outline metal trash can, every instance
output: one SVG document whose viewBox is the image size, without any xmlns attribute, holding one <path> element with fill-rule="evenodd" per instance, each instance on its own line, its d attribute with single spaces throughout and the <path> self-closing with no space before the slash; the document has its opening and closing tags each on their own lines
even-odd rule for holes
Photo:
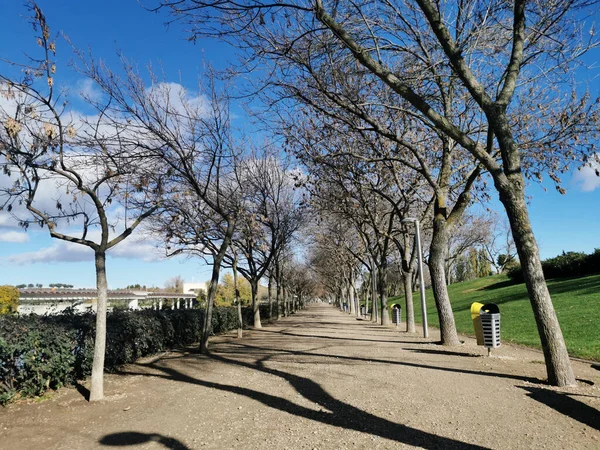
<svg viewBox="0 0 600 450">
<path fill-rule="evenodd" d="M 483 330 L 482 328 L 480 312 L 484 304 L 476 302 L 471 305 L 471 315 L 474 327 L 477 343 L 477 345 L 483 346 L 484 344 Z"/>
<path fill-rule="evenodd" d="M 491 349 L 496 348 L 500 346 L 500 312 L 498 306 L 495 304 L 486 304 L 481 307 L 480 313 L 481 323 L 483 334 L 483 344 L 486 348 Z"/>
<path fill-rule="evenodd" d="M 361 306 L 360 311 L 361 309 L 361 315 L 364 316 L 366 315 L 366 308 L 365 306 Z"/>
<path fill-rule="evenodd" d="M 399 305 L 393 305 L 392 310 L 392 323 L 393 323 L 398 327 L 401 322 L 401 306 Z"/>
</svg>

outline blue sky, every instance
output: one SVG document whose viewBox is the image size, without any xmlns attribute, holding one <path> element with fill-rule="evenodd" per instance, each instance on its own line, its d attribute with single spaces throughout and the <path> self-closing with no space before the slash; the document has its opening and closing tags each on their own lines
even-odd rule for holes
<svg viewBox="0 0 600 450">
<path fill-rule="evenodd" d="M 116 50 L 119 50 L 142 66 L 151 61 L 154 65 L 161 64 L 168 79 L 193 89 L 204 60 L 219 68 L 229 61 L 235 61 L 235 54 L 224 44 L 208 41 L 188 42 L 178 23 L 165 28 L 166 16 L 144 11 L 136 0 L 73 1 L 69 0 L 45 0 L 39 2 L 46 15 L 53 32 L 64 31 L 76 47 L 82 48 L 91 47 L 96 58 L 103 58 L 112 68 L 117 66 Z M 590 252 L 600 246 L 600 182 L 592 173 L 583 172 L 574 177 L 564 177 L 568 195 L 561 195 L 550 185 L 544 190 L 538 184 L 529 187 L 531 217 L 543 258 L 551 257 L 565 250 Z M 49 238 L 45 230 L 31 229 L 25 238 L 17 229 L 5 227 L 0 220 L 0 284 L 41 283 L 67 283 L 82 287 L 92 287 L 95 283 L 92 254 L 83 252 L 74 253 L 64 252 L 58 242 Z M 204 281 L 209 278 L 211 268 L 198 259 L 161 259 L 142 243 L 131 241 L 118 256 L 109 256 L 108 272 L 109 286 L 114 288 L 136 283 L 148 285 L 162 286 L 169 278 L 180 275 L 187 281 Z M 24 16 L 28 13 L 19 0 L 0 0 L 0 58 L 23 60 L 23 51 L 35 50 L 31 27 Z M 86 86 L 81 77 L 65 70 L 56 77 L 73 92 L 84 90 Z M 58 67 L 63 69 L 73 57 L 65 42 L 58 40 Z M 598 51 L 589 62 L 598 62 Z M 244 118 L 240 113 L 236 120 L 243 122 Z M 78 107 L 74 99 L 73 108 Z"/>
</svg>

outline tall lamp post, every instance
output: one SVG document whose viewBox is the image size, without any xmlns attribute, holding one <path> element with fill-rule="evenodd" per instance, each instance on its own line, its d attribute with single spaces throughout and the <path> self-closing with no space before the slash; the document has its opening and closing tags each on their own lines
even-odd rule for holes
<svg viewBox="0 0 600 450">
<path fill-rule="evenodd" d="M 422 314 L 423 320 L 423 333 L 425 338 L 428 338 L 428 325 L 426 309 L 426 302 L 424 281 L 423 264 L 422 257 L 423 257 L 421 241 L 419 220 L 415 218 L 406 218 L 401 221 L 401 223 L 414 223 L 416 231 L 416 240 L 418 257 L 419 275 L 420 293 Z"/>
</svg>

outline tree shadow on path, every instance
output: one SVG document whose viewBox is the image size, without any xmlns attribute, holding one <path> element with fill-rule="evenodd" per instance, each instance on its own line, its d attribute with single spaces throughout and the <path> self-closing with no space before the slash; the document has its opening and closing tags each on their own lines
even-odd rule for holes
<svg viewBox="0 0 600 450">
<path fill-rule="evenodd" d="M 297 350 L 274 349 L 272 348 L 249 345 L 235 342 L 233 345 L 247 349 L 276 352 L 300 356 L 320 357 L 343 360 L 371 363 L 376 363 L 396 365 L 458 373 L 500 378 L 510 379 L 527 382 L 534 384 L 545 384 L 545 382 L 537 378 L 519 375 L 481 371 L 467 369 L 446 367 L 405 361 L 377 359 L 373 358 L 368 358 L 330 354 L 322 354 Z"/>
<path fill-rule="evenodd" d="M 430 349 L 420 349 L 404 348 L 401 350 L 417 353 L 438 355 L 442 355 L 462 357 L 467 357 L 478 358 L 483 356 L 481 355 L 472 353 L 451 351 L 452 350 Z"/>
<path fill-rule="evenodd" d="M 310 334 L 298 334 L 283 330 L 279 331 L 266 330 L 264 329 L 254 329 L 253 332 L 258 333 L 269 333 L 282 335 L 287 336 L 299 337 L 304 338 L 313 338 L 334 340 L 351 341 L 355 341 L 371 343 L 401 344 L 417 344 L 415 345 L 424 344 L 435 344 L 434 342 L 426 341 L 411 341 L 393 340 L 371 339 L 363 339 L 335 336 L 320 335 Z"/>
<path fill-rule="evenodd" d="M 571 397 L 568 393 L 564 393 L 546 389 L 523 386 L 519 386 L 523 389 L 528 392 L 527 396 L 553 409 L 558 412 L 592 428 L 600 431 L 600 412 L 596 409 Z"/>
<path fill-rule="evenodd" d="M 374 435 L 409 445 L 432 449 L 484 449 L 484 447 L 437 435 L 390 421 L 367 412 L 339 400 L 330 395 L 321 385 L 310 379 L 276 369 L 266 367 L 264 363 L 271 357 L 267 356 L 253 363 L 244 362 L 223 357 L 217 353 L 212 353 L 206 357 L 216 361 L 230 365 L 234 365 L 276 376 L 288 381 L 293 388 L 305 398 L 321 406 L 322 410 L 318 411 L 296 404 L 289 400 L 263 392 L 243 387 L 211 382 L 192 377 L 173 368 L 160 365 L 160 361 L 143 366 L 157 370 L 163 373 L 131 372 L 124 373 L 155 377 L 198 385 L 233 393 L 253 399 L 269 407 L 297 416 L 345 429 L 353 430 Z"/>
<path fill-rule="evenodd" d="M 151 442 L 156 442 L 171 450 L 191 450 L 191 449 L 178 440 L 164 435 L 152 433 L 153 434 L 137 432 L 120 432 L 107 435 L 103 437 L 99 440 L 99 443 L 106 446 L 122 447 L 127 446 L 136 446 L 140 444 Z"/>
</svg>

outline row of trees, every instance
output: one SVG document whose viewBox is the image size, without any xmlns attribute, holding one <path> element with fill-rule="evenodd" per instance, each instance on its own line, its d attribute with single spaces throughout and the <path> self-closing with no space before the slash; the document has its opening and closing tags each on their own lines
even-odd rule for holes
<svg viewBox="0 0 600 450">
<path fill-rule="evenodd" d="M 94 114 L 74 117 L 55 88 L 55 45 L 41 10 L 32 6 L 43 56 L 25 68 L 23 79 L 2 75 L 2 93 L 9 101 L 1 119 L 0 149 L 5 173 L 16 180 L 5 192 L 5 210 L 26 208 L 36 219 L 20 221 L 25 226 L 35 222 L 47 226 L 53 237 L 91 247 L 95 254 L 99 300 L 95 362 L 92 378 L 92 400 L 100 397 L 106 298 L 106 253 L 130 235 L 146 218 L 152 234 L 164 237 L 168 256 L 183 253 L 208 258 L 213 264 L 201 350 L 207 352 L 210 319 L 221 267 L 232 267 L 234 279 L 239 273 L 250 283 L 255 327 L 261 327 L 256 291 L 262 277 L 277 287 L 276 304 L 310 279 L 293 282 L 294 237 L 305 221 L 305 202 L 293 185 L 300 182 L 311 195 L 307 202 L 319 217 L 313 226 L 326 232 L 315 236 L 310 260 L 327 292 L 347 299 L 351 310 L 357 311 L 357 278 L 363 277 L 361 295 L 368 292 L 377 318 L 386 323 L 390 265 L 401 265 L 409 327 L 414 327 L 412 297 L 416 252 L 408 219 L 417 219 L 430 230 L 428 265 L 444 345 L 459 343 L 447 288 L 451 270 L 453 240 L 471 202 L 497 194 L 505 208 L 533 308 L 545 356 L 549 382 L 562 386 L 576 383 L 544 279 L 525 199 L 525 182 L 548 174 L 562 193 L 559 177 L 572 161 L 587 162 L 596 155 L 599 102 L 571 79 L 580 56 L 595 45 L 594 33 L 584 33 L 582 18 L 590 2 L 465 2 L 443 1 L 330 2 L 303 0 L 273 4 L 240 1 L 162 0 L 156 4 L 190 26 L 192 37 L 212 36 L 227 40 L 240 49 L 251 68 L 258 62 L 265 70 L 254 79 L 253 93 L 267 108 L 261 116 L 285 142 L 286 150 L 304 164 L 306 174 L 296 174 L 270 143 L 257 143 L 231 129 L 229 100 L 209 73 L 195 95 L 150 73 L 146 79 L 123 57 L 119 75 L 86 54 L 78 53 L 78 71 L 95 82 L 104 95 L 87 101 Z M 473 260 L 505 265 L 514 256 L 507 251 L 502 259 L 483 249 Z M 50 183 L 61 192 L 51 205 L 39 205 L 40 194 Z M 61 233 L 59 223 L 80 224 L 80 235 Z"/>
<path fill-rule="evenodd" d="M 95 113 L 82 115 L 68 109 L 65 93 L 57 89 L 56 42 L 41 10 L 32 3 L 32 20 L 41 56 L 19 66 L 25 69 L 12 75 L 9 70 L 0 76 L 0 89 L 5 101 L 0 112 L 0 154 L 4 175 L 11 181 L 10 185 L 3 184 L 1 207 L 15 217 L 24 228 L 36 224 L 47 227 L 52 237 L 91 248 L 94 252 L 98 294 L 95 347 L 91 381 L 90 401 L 103 398 L 103 372 L 105 349 L 107 292 L 106 255 L 142 225 L 148 236 L 163 241 L 167 256 L 182 254 L 205 259 L 214 265 L 207 296 L 200 352 L 208 351 L 213 308 L 222 266 L 232 268 L 237 302 L 240 307 L 238 273 L 249 283 L 255 328 L 261 327 L 258 293 L 259 280 L 269 278 L 269 302 L 284 314 L 294 310 L 305 295 L 310 273 L 296 268 L 293 255 L 294 239 L 305 218 L 301 195 L 294 187 L 297 176 L 290 162 L 281 157 L 277 148 L 267 142 L 258 143 L 232 129 L 227 87 L 217 87 L 214 75 L 208 70 L 194 94 L 179 86 L 160 79 L 150 70 L 145 78 L 123 57 L 119 75 L 87 54 L 77 52 L 77 70 L 96 84 L 103 94 L 97 98 L 86 98 L 87 108 Z M 273 299 L 270 292 L 274 284 L 278 291 Z"/>
<path fill-rule="evenodd" d="M 322 0 L 301 0 L 275 4 L 250 1 L 158 0 L 159 8 L 165 8 L 191 29 L 192 38 L 209 36 L 224 39 L 238 47 L 253 66 L 258 60 L 267 73 L 257 89 L 291 141 L 290 146 L 311 164 L 330 167 L 336 186 L 331 189 L 343 201 L 341 214 L 347 215 L 354 202 L 378 192 L 377 201 L 389 204 L 383 216 L 356 209 L 369 218 L 372 240 L 363 244 L 382 296 L 392 229 L 409 216 L 429 220 L 432 232 L 428 263 L 444 344 L 458 344 L 446 283 L 445 265 L 449 238 L 473 197 L 498 196 L 505 209 L 525 279 L 544 352 L 549 383 L 563 386 L 575 384 L 566 348 L 543 275 L 537 244 L 531 227 L 525 193 L 526 179 L 541 179 L 546 173 L 563 193 L 560 177 L 574 160 L 583 163 L 597 157 L 598 105 L 595 96 L 575 80 L 584 53 L 597 44 L 593 27 L 583 19 L 594 10 L 587 1 L 554 2 L 518 0 L 514 2 L 438 1 L 326 2 Z M 352 184 L 353 179 L 368 183 L 369 192 Z M 411 200 L 398 205 L 397 200 L 409 192 Z M 360 242 L 366 235 L 353 226 Z"/>
</svg>

